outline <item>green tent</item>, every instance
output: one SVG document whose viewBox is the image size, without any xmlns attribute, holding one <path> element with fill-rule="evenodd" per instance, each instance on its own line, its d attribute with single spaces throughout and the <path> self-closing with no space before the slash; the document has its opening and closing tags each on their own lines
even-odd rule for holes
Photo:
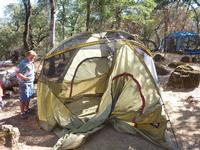
<svg viewBox="0 0 200 150">
<path fill-rule="evenodd" d="M 152 60 L 150 52 L 137 40 L 136 36 L 124 32 L 116 31 L 109 31 L 101 33 L 83 33 L 72 37 L 64 41 L 57 47 L 51 50 L 44 59 L 43 67 L 39 78 L 37 87 L 38 105 L 38 113 L 40 124 L 45 130 L 52 130 L 58 127 L 57 132 L 61 137 L 53 148 L 56 149 L 71 149 L 79 147 L 89 135 L 102 128 L 105 122 L 110 121 L 116 129 L 122 131 L 132 134 L 140 134 L 150 141 L 167 149 L 172 149 L 166 137 L 165 131 L 167 122 L 164 116 L 161 115 L 162 109 L 160 102 L 161 97 L 157 87 L 155 71 L 151 71 L 156 67 L 152 64 L 150 65 L 143 60 L 147 59 Z"/>
</svg>

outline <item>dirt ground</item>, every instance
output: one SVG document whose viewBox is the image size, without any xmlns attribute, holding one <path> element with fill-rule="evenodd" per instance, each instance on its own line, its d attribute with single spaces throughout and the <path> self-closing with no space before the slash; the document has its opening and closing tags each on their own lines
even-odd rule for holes
<svg viewBox="0 0 200 150">
<path fill-rule="evenodd" d="M 169 74 L 164 76 L 159 76 L 160 85 L 160 89 L 165 106 L 171 120 L 173 127 L 179 146 L 180 150 L 200 150 L 200 97 L 200 86 L 192 90 L 173 90 L 165 88 L 165 84 L 169 78 Z M 0 124 L 10 124 L 14 126 L 19 128 L 20 132 L 19 147 L 20 150 L 47 150 L 51 149 L 58 139 L 54 133 L 45 131 L 39 128 L 39 126 L 37 122 L 36 111 L 26 120 L 22 120 L 19 115 L 20 111 L 18 97 L 17 93 L 12 93 L 10 97 L 6 98 L 5 100 L 7 104 L 4 110 L 0 114 Z M 113 129 L 112 125 L 106 125 L 106 127 L 89 137 L 86 141 L 78 150 L 157 150 L 161 149 L 143 138 L 138 136 L 134 136 L 124 133 L 120 133 Z M 172 55 L 164 57 L 169 58 L 171 59 L 166 61 L 179 60 L 179 56 Z M 31 106 L 36 109 L 36 97 L 32 101 Z M 4 146 L 0 146 L 0 150 L 8 150 Z M 196 66 L 200 71 L 200 64 L 191 64 Z"/>
</svg>

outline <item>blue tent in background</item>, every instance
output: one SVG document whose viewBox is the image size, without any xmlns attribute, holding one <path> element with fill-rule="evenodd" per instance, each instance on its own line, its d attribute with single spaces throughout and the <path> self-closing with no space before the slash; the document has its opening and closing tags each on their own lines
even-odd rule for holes
<svg viewBox="0 0 200 150">
<path fill-rule="evenodd" d="M 162 40 L 162 44 L 161 45 L 163 50 L 166 51 L 171 52 L 182 51 L 183 53 L 196 54 L 197 52 L 200 53 L 200 37 L 197 33 L 189 32 L 174 32 L 168 35 Z"/>
</svg>

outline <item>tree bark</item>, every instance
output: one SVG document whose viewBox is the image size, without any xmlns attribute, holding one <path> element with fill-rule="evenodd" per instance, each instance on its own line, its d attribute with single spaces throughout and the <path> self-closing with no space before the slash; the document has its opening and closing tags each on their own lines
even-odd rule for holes
<svg viewBox="0 0 200 150">
<path fill-rule="evenodd" d="M 49 39 L 49 43 L 50 49 L 54 47 L 55 43 L 55 0 L 49 0 L 50 4 L 50 24 Z"/>
<path fill-rule="evenodd" d="M 118 6 L 116 6 L 115 11 L 116 27 L 115 27 L 117 30 L 120 29 L 121 23 L 121 15 L 120 17 L 121 12 L 121 8 Z"/>
<path fill-rule="evenodd" d="M 169 20 L 168 16 L 169 12 L 168 14 L 168 9 L 167 8 L 163 8 L 164 20 L 164 36 L 165 38 L 168 33 L 168 26 Z"/>
<path fill-rule="evenodd" d="M 63 9 L 62 16 L 62 38 L 64 41 L 65 35 L 65 19 L 66 21 L 65 17 L 66 9 L 65 11 L 65 6 L 66 5 L 62 4 L 62 11 Z"/>
<path fill-rule="evenodd" d="M 91 4 L 91 0 L 87 0 L 87 11 L 86 24 L 86 31 L 89 31 L 90 21 L 90 16 L 91 10 L 90 6 Z"/>
<path fill-rule="evenodd" d="M 29 49 L 33 49 L 34 47 L 33 37 L 32 32 L 32 27 L 30 23 L 29 30 Z"/>
<path fill-rule="evenodd" d="M 105 0 L 100 0 L 99 2 L 99 6 L 100 10 L 99 11 L 101 15 L 100 16 L 100 28 L 101 30 L 105 27 L 103 27 L 104 17 L 104 10 Z"/>
<path fill-rule="evenodd" d="M 194 0 L 195 4 L 198 4 L 196 5 L 200 6 L 200 2 L 198 0 Z"/>
<path fill-rule="evenodd" d="M 24 28 L 23 39 L 24 47 L 26 51 L 30 50 L 29 42 L 30 36 L 30 17 L 32 9 L 31 6 L 30 0 L 22 0 L 23 2 L 23 3 L 25 10 L 25 21 Z"/>
<path fill-rule="evenodd" d="M 50 4 L 50 24 L 49 39 L 49 50 L 53 48 L 55 43 L 55 0 L 49 0 Z M 49 69 L 48 74 L 50 75 L 54 75 L 55 73 L 55 57 L 53 57 L 48 60 L 49 62 Z"/>
<path fill-rule="evenodd" d="M 192 4 L 191 6 L 194 12 L 195 16 L 196 24 L 197 32 L 199 35 L 199 21 L 200 23 L 199 19 L 198 14 L 196 10 Z"/>
<path fill-rule="evenodd" d="M 61 21 L 60 19 L 61 24 L 62 34 L 62 38 L 64 41 L 65 37 L 65 30 L 66 18 L 67 10 L 66 5 L 68 8 L 69 2 L 69 0 L 60 0 L 60 4 L 62 9 L 61 14 Z"/>
</svg>

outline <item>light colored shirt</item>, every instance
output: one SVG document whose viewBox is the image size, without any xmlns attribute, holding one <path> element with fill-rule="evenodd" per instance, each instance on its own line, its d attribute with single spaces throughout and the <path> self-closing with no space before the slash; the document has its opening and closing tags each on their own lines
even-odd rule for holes
<svg viewBox="0 0 200 150">
<path fill-rule="evenodd" d="M 21 82 L 27 83 L 34 82 L 35 76 L 35 70 L 34 65 L 33 63 L 28 61 L 27 59 L 23 59 L 20 63 L 17 68 L 17 72 L 22 74 L 27 77 L 31 79 L 29 80 L 24 80 L 20 79 L 20 83 Z"/>
</svg>

